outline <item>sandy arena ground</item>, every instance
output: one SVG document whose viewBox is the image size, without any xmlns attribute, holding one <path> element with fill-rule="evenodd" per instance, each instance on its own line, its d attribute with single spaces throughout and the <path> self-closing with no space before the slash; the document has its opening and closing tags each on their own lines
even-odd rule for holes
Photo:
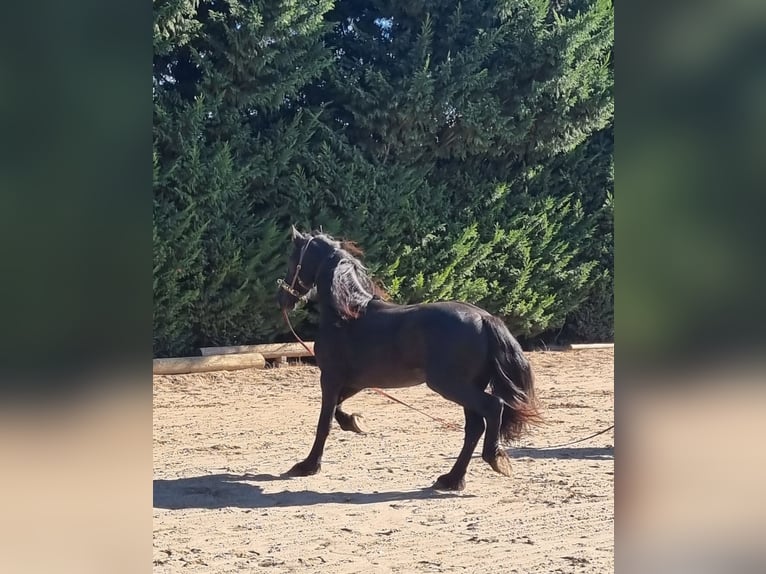
<svg viewBox="0 0 766 574">
<path fill-rule="evenodd" d="M 538 392 L 549 423 L 509 451 L 515 468 L 513 479 L 496 474 L 479 457 L 481 442 L 466 477 L 466 490 L 456 494 L 429 489 L 436 477 L 450 469 L 464 436 L 368 390 L 346 401 L 346 411 L 364 414 L 367 436 L 341 431 L 335 422 L 326 446 L 321 474 L 304 478 L 281 478 L 281 474 L 307 455 L 313 440 L 320 402 L 318 369 L 309 366 L 154 377 L 154 573 L 317 572 L 333 574 L 433 572 L 518 573 L 605 573 L 614 571 L 614 455 L 612 431 L 573 446 L 549 449 L 518 447 L 555 445 L 589 435 L 613 423 L 613 350 L 529 353 L 536 374 Z M 391 392 L 394 396 L 432 414 L 463 425 L 462 409 L 422 386 Z"/>
</svg>

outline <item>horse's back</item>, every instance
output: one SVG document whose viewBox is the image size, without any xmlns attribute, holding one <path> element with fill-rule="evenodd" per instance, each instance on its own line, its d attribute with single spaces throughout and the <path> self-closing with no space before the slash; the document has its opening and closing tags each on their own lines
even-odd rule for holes
<svg viewBox="0 0 766 574">
<path fill-rule="evenodd" d="M 335 350 L 327 349 L 341 363 L 336 367 L 347 369 L 347 376 L 354 381 L 354 386 L 374 386 L 389 387 L 410 386 L 424 382 L 429 371 L 460 372 L 472 377 L 475 370 L 471 365 L 484 365 L 487 352 L 487 340 L 483 333 L 483 318 L 489 313 L 473 305 L 457 302 L 442 302 L 402 306 L 376 301 L 371 303 L 363 317 L 347 323 L 328 335 L 328 342 Z"/>
</svg>

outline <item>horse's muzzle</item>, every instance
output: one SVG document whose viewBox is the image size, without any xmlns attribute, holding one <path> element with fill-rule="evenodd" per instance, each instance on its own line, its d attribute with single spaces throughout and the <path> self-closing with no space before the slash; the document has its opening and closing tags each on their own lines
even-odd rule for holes
<svg viewBox="0 0 766 574">
<path fill-rule="evenodd" d="M 286 291 L 296 299 L 298 300 L 304 297 L 294 289 L 282 279 L 277 279 L 276 284 L 279 286 L 280 290 Z"/>
<path fill-rule="evenodd" d="M 279 287 L 277 294 L 277 303 L 279 308 L 285 310 L 291 310 L 296 306 L 298 302 L 305 300 L 305 295 L 300 294 L 282 279 L 278 279 L 276 282 Z"/>
</svg>

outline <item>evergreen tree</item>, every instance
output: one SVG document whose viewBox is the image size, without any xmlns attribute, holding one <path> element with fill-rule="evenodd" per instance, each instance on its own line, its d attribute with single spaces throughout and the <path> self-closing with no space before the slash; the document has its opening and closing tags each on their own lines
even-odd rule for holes
<svg viewBox="0 0 766 574">
<path fill-rule="evenodd" d="M 273 336 L 279 317 L 275 307 L 273 279 L 284 267 L 286 229 L 293 217 L 304 219 L 313 206 L 295 195 L 308 192 L 292 185 L 319 124 L 315 117 L 301 109 L 301 89 L 331 63 L 330 54 L 322 47 L 323 14 L 331 5 L 327 1 L 214 1 L 155 1 L 154 116 L 155 174 L 155 353 L 162 354 L 189 352 L 198 345 L 236 343 Z"/>
<path fill-rule="evenodd" d="M 328 42 L 335 52 L 338 64 L 326 70 L 322 89 L 310 92 L 314 103 L 324 105 L 326 121 L 338 127 L 335 132 L 356 147 L 383 177 L 376 178 L 376 194 L 385 199 L 372 221 L 392 222 L 385 231 L 364 227 L 362 234 L 388 246 L 381 253 L 400 255 L 389 265 L 378 267 L 396 298 L 410 302 L 465 297 L 504 315 L 523 336 L 562 326 L 566 316 L 586 298 L 588 290 L 598 278 L 597 261 L 587 246 L 602 205 L 569 186 L 561 176 L 551 191 L 552 173 L 610 121 L 613 113 L 610 58 L 613 16 L 611 3 L 599 1 L 566 7 L 567 17 L 542 1 L 473 2 L 435 1 L 400 3 L 374 0 L 366 2 L 338 2 L 329 15 L 336 23 Z M 417 186 L 415 194 L 402 199 L 402 173 Z M 605 197 L 605 188 L 587 192 Z"/>
<path fill-rule="evenodd" d="M 344 0 L 332 1 L 155 0 L 154 120 L 155 176 L 155 354 L 183 354 L 198 346 L 273 340 L 286 334 L 274 302 L 274 279 L 284 274 L 290 222 L 355 239 L 367 250 L 366 262 L 400 303 L 464 298 L 505 317 L 517 335 L 530 337 L 566 327 L 567 336 L 597 338 L 611 330 L 612 59 L 613 4 L 603 0 L 484 0 L 468 3 L 451 0 Z M 295 318 L 309 336 L 313 318 L 303 310 Z"/>
</svg>

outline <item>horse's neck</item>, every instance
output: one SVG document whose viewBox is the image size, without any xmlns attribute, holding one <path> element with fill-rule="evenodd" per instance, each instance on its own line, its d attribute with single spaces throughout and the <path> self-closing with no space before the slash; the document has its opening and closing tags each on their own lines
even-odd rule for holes
<svg viewBox="0 0 766 574">
<path fill-rule="evenodd" d="M 331 289 L 332 281 L 335 265 L 328 265 L 320 274 L 317 280 L 316 286 L 317 292 L 317 300 L 320 316 L 320 323 L 331 322 L 341 319 L 335 308 Z"/>
<path fill-rule="evenodd" d="M 316 297 L 320 307 L 324 305 L 332 305 L 332 295 L 331 291 L 332 279 L 335 265 L 329 266 L 322 270 L 316 280 Z"/>
</svg>

